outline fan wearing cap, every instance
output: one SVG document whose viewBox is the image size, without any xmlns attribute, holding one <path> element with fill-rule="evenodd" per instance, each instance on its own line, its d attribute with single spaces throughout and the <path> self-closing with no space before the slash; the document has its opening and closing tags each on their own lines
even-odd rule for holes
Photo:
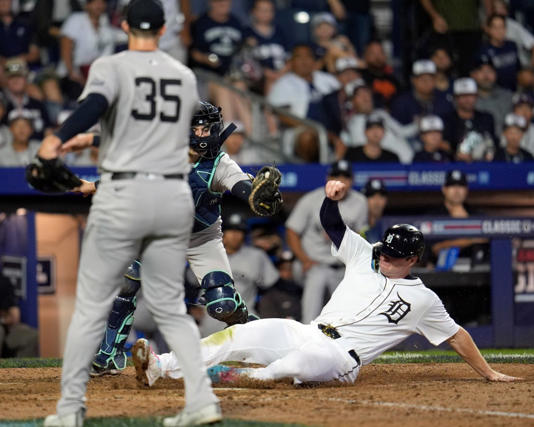
<svg viewBox="0 0 534 427">
<path fill-rule="evenodd" d="M 321 12 L 314 15 L 311 21 L 311 27 L 313 46 L 318 63 L 317 65 L 318 69 L 333 73 L 335 72 L 335 66 L 337 58 L 348 57 L 357 57 L 356 50 L 348 38 L 342 34 L 338 34 L 338 26 L 335 18 L 331 13 L 325 12 Z"/>
<path fill-rule="evenodd" d="M 506 39 L 506 17 L 498 14 L 493 14 L 487 17 L 485 29 L 489 41 L 483 43 L 478 54 L 481 55 L 486 55 L 490 57 L 496 70 L 497 76 L 497 84 L 503 87 L 515 92 L 517 84 L 517 73 L 520 68 L 520 64 L 519 55 L 516 43 Z"/>
<path fill-rule="evenodd" d="M 412 124 L 404 127 L 385 110 L 380 108 L 375 108 L 372 90 L 363 79 L 356 79 L 346 84 L 344 88 L 345 95 L 350 102 L 350 111 L 345 128 L 340 134 L 343 145 L 340 150 L 336 150 L 336 154 L 342 158 L 346 152 L 347 148 L 351 148 L 364 145 L 367 140 L 365 132 L 366 128 L 366 122 L 369 115 L 380 117 L 383 121 L 384 125 L 384 136 L 381 142 L 382 148 L 389 150 L 396 154 L 403 163 L 410 163 L 413 156 L 413 149 L 405 139 L 416 135 L 417 131 L 416 126 Z"/>
<path fill-rule="evenodd" d="M 411 89 L 398 95 L 393 101 L 391 105 L 391 115 L 403 125 L 407 125 L 416 122 L 421 115 L 432 114 L 441 116 L 450 112 L 454 108 L 443 92 L 439 91 L 436 87 L 436 77 L 437 69 L 435 63 L 428 59 L 422 59 L 414 62 L 412 66 Z"/>
<path fill-rule="evenodd" d="M 319 209 L 324 198 L 324 187 L 320 187 L 306 194 L 299 199 L 286 222 L 286 239 L 289 247 L 301 264 L 304 275 L 304 288 L 302 302 L 302 321 L 306 323 L 313 319 L 319 313 L 322 306 L 325 292 L 333 292 L 343 275 L 344 271 L 343 265 L 337 262 L 330 252 L 330 243 L 320 224 Z M 359 192 L 352 189 L 353 181 L 352 165 L 343 159 L 332 164 L 327 173 L 326 181 L 338 180 L 346 183 L 346 189 L 343 193 L 339 204 L 342 216 L 352 229 L 359 230 L 367 223 L 367 215 L 368 211 L 366 198 Z"/>
<path fill-rule="evenodd" d="M 513 113 L 510 113 L 506 115 L 504 122 L 504 127 L 501 138 L 503 146 L 497 148 L 493 161 L 498 162 L 515 163 L 532 162 L 534 158 L 531 153 L 520 147 L 521 142 L 527 127 L 527 123 L 524 117 Z"/>
<path fill-rule="evenodd" d="M 372 114 L 367 117 L 365 124 L 365 133 L 366 141 L 364 145 L 355 147 L 350 147 L 345 151 L 344 159 L 351 162 L 362 162 L 367 163 L 371 162 L 382 163 L 399 163 L 400 161 L 399 157 L 391 151 L 382 148 L 381 143 L 385 135 L 384 120 L 378 115 Z"/>
<path fill-rule="evenodd" d="M 513 96 L 513 113 L 521 116 L 525 119 L 527 128 L 526 129 L 520 146 L 534 156 L 534 126 L 532 126 L 532 120 L 534 116 L 534 99 L 531 95 L 524 93 L 519 93 Z"/>
<path fill-rule="evenodd" d="M 382 238 L 382 233 L 383 227 L 381 222 L 388 200 L 387 196 L 388 194 L 386 186 L 382 180 L 374 178 L 370 178 L 362 189 L 361 191 L 367 199 L 368 211 L 368 220 L 366 225 L 359 231 L 360 235 L 366 239 L 370 243 L 374 243 L 379 242 Z"/>
<path fill-rule="evenodd" d="M 13 110 L 8 116 L 8 121 L 11 140 L 0 146 L 0 166 L 27 166 L 35 156 L 39 147 L 39 141 L 31 139 L 33 131 L 32 124 L 32 118 L 28 111 L 19 111 Z"/>
<path fill-rule="evenodd" d="M 413 159 L 413 163 L 443 163 L 450 162 L 451 158 L 447 151 L 442 149 L 447 146 L 443 139 L 443 131 L 444 127 L 442 119 L 438 116 L 432 115 L 422 116 L 419 122 L 419 138 L 423 145 L 423 147 L 420 151 L 416 152 Z"/>
<path fill-rule="evenodd" d="M 428 215 L 439 216 L 444 216 L 452 218 L 466 218 L 475 213 L 466 203 L 468 192 L 468 183 L 466 174 L 460 170 L 454 169 L 447 172 L 442 189 L 442 193 L 444 197 L 442 205 L 437 209 L 433 209 L 428 212 Z M 481 260 L 485 258 L 488 252 L 487 239 L 477 238 L 462 238 L 446 240 L 435 243 L 431 246 L 432 255 L 437 258 L 442 250 L 447 250 L 451 248 L 458 248 L 460 252 L 460 256 L 466 256 L 477 255 Z"/>
<path fill-rule="evenodd" d="M 495 128 L 493 116 L 489 113 L 480 111 L 475 108 L 478 94 L 477 85 L 473 78 L 459 78 L 454 81 L 453 88 L 455 110 L 443 116 L 444 127 L 443 138 L 450 146 L 451 155 L 456 155 L 459 144 L 462 142 L 469 132 L 473 131 L 485 138 L 490 138 L 495 142 Z"/>
<path fill-rule="evenodd" d="M 512 110 L 512 99 L 513 93 L 509 90 L 501 87 L 497 85 L 497 75 L 491 57 L 484 55 L 476 59 L 474 68 L 471 72 L 471 77 L 476 81 L 478 93 L 477 100 L 475 105 L 476 109 L 491 113 L 495 122 L 496 132 L 498 135 L 502 131 L 504 116 Z"/>
<path fill-rule="evenodd" d="M 44 104 L 39 100 L 30 96 L 27 91 L 28 87 L 28 76 L 29 70 L 27 64 L 24 60 L 17 58 L 6 60 L 4 68 L 6 79 L 6 85 L 4 89 L 4 93 L 7 101 L 6 110 L 6 114 L 4 118 L 4 123 L 7 123 L 7 118 L 12 111 L 17 112 L 24 110 L 31 116 L 33 130 L 32 139 L 41 139 L 45 134 L 52 127 Z"/>
</svg>

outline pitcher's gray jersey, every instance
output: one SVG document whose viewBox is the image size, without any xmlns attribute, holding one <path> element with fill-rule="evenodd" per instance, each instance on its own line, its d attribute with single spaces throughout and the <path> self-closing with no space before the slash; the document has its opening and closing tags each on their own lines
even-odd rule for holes
<svg viewBox="0 0 534 427">
<path fill-rule="evenodd" d="M 195 77 L 191 70 L 162 51 L 133 51 L 129 50 L 113 55 L 99 58 L 91 65 L 88 81 L 80 98 L 81 101 L 91 93 L 101 94 L 107 99 L 109 106 L 108 110 L 101 120 L 102 131 L 99 156 L 99 168 L 103 171 L 129 171 L 164 174 L 187 173 L 190 168 L 188 160 L 188 146 L 191 118 L 199 103 Z"/>
<path fill-rule="evenodd" d="M 237 182 L 249 179 L 248 175 L 241 170 L 240 166 L 225 153 L 220 159 L 220 160 L 216 167 L 214 177 L 211 183 L 210 190 L 214 192 L 222 193 L 231 190 L 232 188 Z M 217 221 L 205 229 L 194 233 L 192 233 L 189 247 L 192 248 L 214 239 L 222 239 L 221 224 L 222 222 L 220 216 Z"/>
<path fill-rule="evenodd" d="M 329 238 L 326 234 L 320 222 L 319 211 L 324 198 L 324 187 L 321 187 L 306 194 L 298 201 L 291 214 L 286 222 L 286 226 L 299 234 L 302 240 L 302 247 L 311 259 L 321 263 L 332 264 L 336 262 L 330 251 L 331 242 Z M 360 193 L 351 189 L 345 198 L 339 202 L 339 208 L 343 219 L 349 228 L 358 231 L 367 223 L 367 199 Z"/>
</svg>

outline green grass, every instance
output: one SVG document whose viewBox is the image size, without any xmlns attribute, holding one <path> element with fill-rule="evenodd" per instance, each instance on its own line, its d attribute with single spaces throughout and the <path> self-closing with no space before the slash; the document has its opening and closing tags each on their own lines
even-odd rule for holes
<svg viewBox="0 0 534 427">
<path fill-rule="evenodd" d="M 405 363 L 453 363 L 462 361 L 460 357 L 453 351 L 439 350 L 428 350 L 424 351 L 410 351 L 402 352 L 394 351 L 385 353 L 372 363 L 386 364 Z M 534 349 L 486 349 L 481 351 L 489 363 L 523 363 L 530 364 L 534 363 Z M 26 368 L 49 367 L 61 367 L 61 359 L 55 358 L 13 358 L 11 359 L 0 359 L 0 368 Z M 131 360 L 128 365 L 131 366 Z"/>
</svg>

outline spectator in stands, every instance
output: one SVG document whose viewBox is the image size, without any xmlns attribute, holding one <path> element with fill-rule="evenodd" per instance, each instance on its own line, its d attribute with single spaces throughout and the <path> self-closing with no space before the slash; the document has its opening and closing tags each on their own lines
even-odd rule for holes
<svg viewBox="0 0 534 427">
<path fill-rule="evenodd" d="M 534 67 L 524 67 L 518 72 L 517 79 L 517 93 L 525 93 L 534 98 Z"/>
<path fill-rule="evenodd" d="M 413 163 L 443 163 L 450 162 L 451 158 L 448 152 L 443 149 L 444 147 L 443 134 L 444 125 L 442 119 L 438 116 L 430 115 L 428 116 L 423 116 L 419 123 L 419 127 L 420 133 L 419 137 L 423 145 L 422 150 L 416 153 L 413 159 Z"/>
<path fill-rule="evenodd" d="M 260 63 L 263 68 L 263 77 L 264 81 L 263 90 L 263 94 L 269 93 L 273 83 L 287 71 L 286 61 L 288 54 L 289 45 L 282 30 L 275 24 L 275 6 L 272 0 L 255 0 L 251 12 L 251 25 L 245 29 L 244 35 L 247 45 L 251 47 L 254 58 Z"/>
<path fill-rule="evenodd" d="M 514 164 L 533 161 L 534 157 L 526 150 L 520 147 L 521 141 L 527 127 L 527 123 L 524 117 L 513 113 L 506 114 L 501 138 L 503 146 L 497 148 L 493 161 L 498 162 L 514 163 Z"/>
<path fill-rule="evenodd" d="M 39 147 L 39 140 L 31 140 L 30 138 L 33 132 L 31 117 L 22 114 L 28 112 L 23 111 L 20 115 L 12 118 L 9 123 L 10 136 L 6 144 L 0 147 L 0 166 L 26 166 L 35 156 Z"/>
<path fill-rule="evenodd" d="M 453 66 L 451 56 L 449 52 L 446 48 L 442 47 L 437 47 L 432 51 L 430 58 L 436 65 L 436 89 L 442 92 L 447 94 L 452 93 L 452 84 L 453 80 L 452 76 Z"/>
<path fill-rule="evenodd" d="M 187 63 L 187 51 L 192 41 L 191 37 L 190 28 L 192 18 L 191 11 L 190 0 L 162 0 L 162 4 L 164 9 L 166 24 L 166 30 L 159 40 L 159 48 L 183 63 Z"/>
<path fill-rule="evenodd" d="M 106 14 L 106 0 L 87 0 L 84 7 L 84 11 L 74 13 L 67 18 L 61 28 L 60 48 L 61 60 L 57 70 L 59 76 L 64 78 L 64 90 L 70 99 L 77 99 L 85 83 L 91 63 L 99 57 L 114 53 L 115 44 L 127 42 L 127 36 L 122 30 L 112 27 Z"/>
<path fill-rule="evenodd" d="M 10 132 L 8 127 L 4 123 L 4 119 L 6 112 L 7 105 L 7 101 L 5 97 L 1 91 L 0 94 L 0 148 L 9 142 L 11 138 Z"/>
<path fill-rule="evenodd" d="M 412 89 L 401 94 L 394 99 L 391 105 L 391 115 L 403 125 L 407 125 L 412 123 L 416 124 L 420 116 L 430 114 L 443 116 L 453 110 L 453 106 L 444 93 L 436 90 L 436 74 L 437 70 L 434 61 L 423 59 L 414 62 L 412 68 L 412 78 L 411 76 Z"/>
<path fill-rule="evenodd" d="M 455 80 L 453 87 L 453 91 L 455 104 L 455 110 L 443 117 L 444 127 L 443 138 L 449 144 L 451 155 L 457 156 L 458 147 L 470 132 L 474 132 L 479 135 L 484 139 L 489 138 L 495 142 L 495 133 L 494 119 L 490 113 L 482 112 L 475 109 L 478 91 L 476 82 L 471 78 L 460 78 Z M 473 153 L 467 145 L 464 151 L 460 153 L 460 160 L 468 160 Z"/>
<path fill-rule="evenodd" d="M 488 55 L 483 55 L 476 60 L 475 67 L 471 73 L 471 76 L 475 81 L 477 85 L 477 100 L 475 106 L 477 110 L 488 112 L 493 116 L 495 125 L 495 131 L 497 134 L 501 132 L 505 115 L 512 110 L 512 99 L 513 93 L 509 90 L 501 87 L 497 85 L 497 74 L 491 59 Z"/>
<path fill-rule="evenodd" d="M 399 163 L 400 161 L 399 157 L 394 153 L 388 150 L 382 148 L 381 143 L 385 134 L 384 121 L 379 115 L 371 115 L 367 117 L 365 124 L 365 133 L 366 141 L 364 145 L 355 147 L 348 147 L 345 153 L 344 159 L 351 162 L 373 162 L 384 163 L 388 162 Z"/>
<path fill-rule="evenodd" d="M 351 148 L 364 145 L 367 140 L 365 131 L 367 116 L 371 114 L 378 116 L 383 120 L 385 128 L 385 133 L 381 143 L 382 147 L 394 153 L 400 158 L 403 163 L 410 163 L 413 156 L 413 150 L 410 145 L 406 142 L 405 138 L 416 135 L 418 128 L 414 125 L 403 126 L 390 116 L 388 112 L 382 109 L 375 109 L 372 93 L 370 87 L 361 79 L 357 79 L 345 85 L 345 91 L 352 104 L 352 111 L 348 119 L 346 130 L 340 135 L 344 146 L 337 152 L 339 157 L 343 157 L 347 148 Z"/>
<path fill-rule="evenodd" d="M 314 15 L 311 21 L 311 27 L 313 44 L 315 53 L 317 60 L 317 65 L 318 69 L 329 72 L 334 73 L 336 60 L 343 57 L 356 57 L 356 52 L 350 41 L 345 35 L 337 33 L 337 23 L 333 15 L 327 12 L 324 12 Z"/>
<path fill-rule="evenodd" d="M 324 198 L 324 187 L 320 187 L 300 197 L 286 222 L 286 239 L 289 247 L 301 264 L 304 277 L 304 288 L 302 302 L 302 323 L 308 323 L 318 315 L 323 305 L 323 298 L 326 291 L 333 292 L 344 274 L 345 268 L 330 253 L 331 242 L 321 225 L 319 215 L 320 207 Z M 327 180 L 339 180 L 346 184 L 346 193 L 339 203 L 340 212 L 347 226 L 354 230 L 360 230 L 367 221 L 367 203 L 365 197 L 360 193 L 352 189 L 353 181 L 353 174 L 351 164 L 343 159 L 332 164 L 327 174 Z"/>
<path fill-rule="evenodd" d="M 7 80 L 6 86 L 4 90 L 7 100 L 6 116 L 4 118 L 4 122 L 10 121 L 10 118 L 20 115 L 22 110 L 26 111 L 32 120 L 33 133 L 32 139 L 41 140 L 45 134 L 51 127 L 50 121 L 45 107 L 42 102 L 28 95 L 26 91 L 28 84 L 27 75 L 28 77 L 28 69 L 25 61 L 18 59 L 11 59 L 6 62 L 5 67 L 5 73 Z"/>
<path fill-rule="evenodd" d="M 66 99 L 61 91 L 60 82 L 58 76 L 54 73 L 44 73 L 38 78 L 38 83 L 44 97 L 43 102 L 45 106 L 51 125 L 55 127 L 59 125 L 59 120 L 61 113 L 66 111 L 70 112 L 74 111 L 76 104 L 74 101 Z"/>
<path fill-rule="evenodd" d="M 268 102 L 274 106 L 288 108 L 290 113 L 300 118 L 305 118 L 316 121 L 322 124 L 328 129 L 330 125 L 330 119 L 323 100 L 324 97 L 339 88 L 339 83 L 335 77 L 328 73 L 320 71 L 315 71 L 315 59 L 311 47 L 307 45 L 297 45 L 293 49 L 290 61 L 290 71 L 277 80 L 268 95 Z M 285 132 L 283 146 L 284 152 L 289 156 L 295 156 L 307 162 L 317 162 L 319 153 L 318 136 L 313 129 L 299 127 Z M 294 127 L 301 124 L 287 117 L 280 118 L 284 125 Z"/>
<path fill-rule="evenodd" d="M 509 16 L 508 6 L 506 2 L 502 0 L 493 0 L 493 13 L 504 16 L 506 21 L 506 40 L 515 42 L 519 50 L 520 61 L 525 66 L 534 66 L 534 36 L 521 24 Z"/>
<path fill-rule="evenodd" d="M 46 65 L 51 64 L 56 65 L 60 59 L 60 50 L 59 46 L 61 35 L 61 28 L 66 19 L 75 12 L 80 12 L 82 9 L 82 4 L 77 0 L 62 1 L 46 0 L 37 0 L 31 16 L 31 24 L 36 33 L 36 41 L 38 45 L 42 49 L 43 61 Z"/>
<path fill-rule="evenodd" d="M 468 193 L 468 183 L 466 174 L 459 170 L 455 169 L 447 172 L 444 183 L 442 187 L 442 193 L 444 197 L 443 204 L 437 209 L 430 211 L 428 215 L 439 216 L 444 216 L 452 218 L 466 218 L 476 213 L 466 204 Z M 440 251 L 455 247 L 460 250 L 459 256 L 472 255 L 479 261 L 486 257 L 487 245 L 483 248 L 477 246 L 472 248 L 472 245 L 483 245 L 487 244 L 487 239 L 477 238 L 459 238 L 438 242 L 430 246 L 434 256 L 439 256 Z M 474 251 L 473 255 L 470 251 Z"/>
<path fill-rule="evenodd" d="M 532 125 L 532 121 L 534 114 L 533 110 L 534 106 L 534 98 L 527 94 L 515 94 L 513 100 L 513 112 L 518 115 L 519 115 L 525 118 L 527 129 L 526 127 L 525 133 L 521 142 L 521 147 L 527 151 L 534 156 L 534 126 Z"/>
<path fill-rule="evenodd" d="M 244 41 L 243 27 L 237 18 L 231 14 L 231 0 L 209 0 L 209 8 L 207 12 L 202 15 L 192 23 L 192 36 L 191 57 L 193 61 L 192 66 L 199 67 L 211 71 L 223 76 L 227 73 L 230 67 L 232 57 L 241 47 Z"/>
<path fill-rule="evenodd" d="M 363 58 L 367 68 L 362 71 L 363 78 L 373 91 L 380 99 L 380 103 L 386 105 L 391 101 L 398 92 L 400 86 L 398 81 L 394 75 L 392 67 L 387 64 L 387 59 L 381 41 L 373 40 L 367 44 Z"/>
<path fill-rule="evenodd" d="M 513 41 L 506 40 L 506 20 L 504 16 L 492 14 L 486 19 L 486 32 L 488 37 L 488 41 L 483 43 L 479 52 L 479 56 L 486 55 L 490 57 L 497 73 L 497 84 L 512 91 L 516 91 L 517 81 L 517 73 L 520 68 L 519 56 L 517 46 Z"/>
<path fill-rule="evenodd" d="M 39 335 L 37 330 L 21 322 L 21 314 L 18 305 L 18 299 L 15 295 L 13 287 L 9 279 L 3 275 L 0 268 L 0 358 L 15 357 L 19 358 L 26 357 L 39 357 L 39 348 L 38 339 Z"/>
<path fill-rule="evenodd" d="M 459 75 L 465 75 L 471 70 L 473 53 L 479 49 L 481 41 L 481 23 L 479 19 L 479 0 L 420 0 L 421 5 L 431 18 L 434 32 L 429 42 L 432 45 L 438 45 L 447 46 L 449 50 L 453 52 L 453 62 L 456 66 Z M 486 14 L 490 12 L 490 8 L 488 2 L 484 2 Z"/>
<path fill-rule="evenodd" d="M 370 243 L 375 243 L 381 241 L 383 236 L 383 227 L 381 222 L 388 200 L 386 187 L 383 181 L 379 179 L 370 178 L 362 190 L 362 192 L 367 199 L 368 211 L 368 217 L 367 224 L 358 232 Z"/>
<path fill-rule="evenodd" d="M 370 12 L 371 4 L 371 0 L 360 0 L 356 1 L 348 0 L 329 0 L 328 3 L 332 12 L 341 23 L 345 34 L 347 34 L 352 44 L 356 49 L 359 55 L 363 55 L 364 49 L 371 38 L 373 27 L 373 19 Z"/>
<path fill-rule="evenodd" d="M 34 40 L 34 35 L 30 26 L 23 20 L 13 15 L 12 10 L 12 0 L 0 0 L 0 65 L 7 59 L 16 57 L 22 59 L 28 63 L 32 63 L 39 60 L 39 49 Z"/>
<path fill-rule="evenodd" d="M 278 231 L 278 225 L 271 217 L 265 220 L 259 219 L 259 221 L 251 226 L 250 237 L 250 241 L 253 246 L 264 250 L 274 263 L 282 250 L 284 245 L 284 241 Z"/>
<path fill-rule="evenodd" d="M 441 241 L 428 240 L 427 245 L 429 252 L 428 256 L 431 262 L 436 265 L 436 270 L 451 270 L 462 259 L 469 269 L 477 265 L 489 262 L 489 246 L 488 239 L 482 238 L 454 238 Z M 479 214 L 466 203 L 469 191 L 466 173 L 456 169 L 447 172 L 442 189 L 443 203 L 439 208 L 428 213 L 433 216 L 464 219 Z M 479 313 L 487 313 L 489 303 L 485 289 L 478 287 L 468 287 L 454 288 L 444 289 L 440 291 L 441 296 L 448 307 L 448 312 L 454 312 L 455 316 L 463 322 L 479 322 Z"/>
<path fill-rule="evenodd" d="M 341 57 L 336 60 L 336 77 L 340 85 L 339 89 L 325 96 L 324 100 L 328 112 L 330 121 L 329 129 L 329 137 L 334 147 L 336 158 L 341 158 L 345 151 L 346 147 L 340 137 L 341 133 L 347 126 L 348 120 L 352 114 L 352 103 L 350 99 L 351 86 L 356 80 L 361 79 L 361 75 L 359 71 L 361 67 L 361 61 L 353 57 Z"/>
<path fill-rule="evenodd" d="M 293 273 L 293 263 L 295 256 L 288 250 L 282 252 L 275 262 L 280 278 L 278 282 L 272 287 L 266 290 L 261 296 L 258 305 L 258 313 L 261 318 L 287 318 L 297 320 L 301 320 L 301 308 L 302 286 L 295 281 Z"/>
<path fill-rule="evenodd" d="M 223 148 L 226 153 L 234 160 L 238 163 L 244 165 L 256 165 L 268 163 L 274 160 L 281 161 L 282 159 L 278 153 L 274 153 L 266 147 L 263 142 L 253 145 L 246 134 L 243 124 L 239 122 L 233 122 L 237 127 L 235 131 L 225 140 Z"/>
</svg>

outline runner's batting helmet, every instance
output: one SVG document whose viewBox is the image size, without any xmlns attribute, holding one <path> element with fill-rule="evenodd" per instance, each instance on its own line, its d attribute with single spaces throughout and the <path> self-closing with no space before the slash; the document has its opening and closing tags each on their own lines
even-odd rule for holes
<svg viewBox="0 0 534 427">
<path fill-rule="evenodd" d="M 415 256 L 420 260 L 423 254 L 425 246 L 423 235 L 415 226 L 408 224 L 398 224 L 390 227 L 385 231 L 382 241 L 381 253 L 394 258 L 405 258 Z"/>
</svg>

